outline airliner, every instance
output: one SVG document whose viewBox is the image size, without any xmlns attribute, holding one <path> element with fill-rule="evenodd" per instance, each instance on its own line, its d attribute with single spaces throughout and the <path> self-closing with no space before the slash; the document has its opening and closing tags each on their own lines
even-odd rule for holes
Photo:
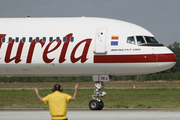
<svg viewBox="0 0 180 120">
<path fill-rule="evenodd" d="M 162 44 L 158 42 L 152 33 L 137 25 L 123 21 L 104 18 L 83 17 L 71 18 L 32 18 L 29 16 L 25 18 L 0 18 L 0 76 L 92 76 L 95 83 L 95 88 L 93 98 L 89 103 L 89 108 L 92 110 L 99 110 L 103 109 L 104 105 L 103 101 L 98 98 L 105 96 L 106 92 L 102 91 L 104 84 L 103 82 L 113 80 L 113 76 L 122 75 L 137 75 L 154 73 L 166 70 L 172 67 L 176 64 L 176 57 L 172 51 Z"/>
</svg>

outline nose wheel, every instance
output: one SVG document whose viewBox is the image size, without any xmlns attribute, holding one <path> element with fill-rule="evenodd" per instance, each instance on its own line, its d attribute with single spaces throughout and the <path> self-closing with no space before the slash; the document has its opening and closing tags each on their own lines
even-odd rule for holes
<svg viewBox="0 0 180 120">
<path fill-rule="evenodd" d="M 92 110 L 102 110 L 104 106 L 104 105 L 103 101 L 98 98 L 101 97 L 102 97 L 106 95 L 107 93 L 101 90 L 102 88 L 103 90 L 104 86 L 103 82 L 95 82 L 95 86 L 94 95 L 92 95 L 93 101 L 92 99 L 89 103 L 89 108 Z"/>
<path fill-rule="evenodd" d="M 104 104 L 102 100 L 100 102 L 97 100 L 91 100 L 89 103 L 89 108 L 92 110 L 102 110 L 104 106 Z"/>
</svg>

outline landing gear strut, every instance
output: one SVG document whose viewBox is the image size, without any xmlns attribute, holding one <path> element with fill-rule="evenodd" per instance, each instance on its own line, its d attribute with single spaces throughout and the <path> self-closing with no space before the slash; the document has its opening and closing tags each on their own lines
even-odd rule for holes
<svg viewBox="0 0 180 120">
<path fill-rule="evenodd" d="M 95 82 L 95 86 L 94 95 L 92 95 L 93 101 L 92 99 L 89 103 L 89 108 L 92 110 L 102 110 L 104 106 L 104 105 L 103 101 L 98 98 L 101 97 L 102 97 L 106 95 L 107 93 L 101 90 L 102 89 L 104 88 L 104 83 L 102 82 L 97 81 L 99 82 Z"/>
</svg>

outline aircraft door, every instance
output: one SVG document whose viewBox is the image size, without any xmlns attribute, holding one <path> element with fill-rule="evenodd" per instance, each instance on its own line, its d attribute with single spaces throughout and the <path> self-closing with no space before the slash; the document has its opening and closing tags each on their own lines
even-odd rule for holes
<svg viewBox="0 0 180 120">
<path fill-rule="evenodd" d="M 97 54 L 107 54 L 106 47 L 106 38 L 107 30 L 109 29 L 105 28 L 98 28 L 96 32 L 95 41 L 95 49 L 94 53 Z"/>
</svg>

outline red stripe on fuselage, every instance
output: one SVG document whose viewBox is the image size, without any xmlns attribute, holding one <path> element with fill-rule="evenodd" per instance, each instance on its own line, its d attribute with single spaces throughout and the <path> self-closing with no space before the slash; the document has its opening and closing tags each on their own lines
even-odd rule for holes
<svg viewBox="0 0 180 120">
<path fill-rule="evenodd" d="M 157 54 L 158 58 L 157 56 L 158 59 L 156 60 L 159 62 L 176 62 L 177 60 L 176 56 L 172 53 L 173 54 Z"/>
<path fill-rule="evenodd" d="M 176 56 L 172 53 L 168 54 L 148 54 L 132 55 L 94 55 L 94 63 L 140 63 L 155 62 L 176 62 Z"/>
</svg>

